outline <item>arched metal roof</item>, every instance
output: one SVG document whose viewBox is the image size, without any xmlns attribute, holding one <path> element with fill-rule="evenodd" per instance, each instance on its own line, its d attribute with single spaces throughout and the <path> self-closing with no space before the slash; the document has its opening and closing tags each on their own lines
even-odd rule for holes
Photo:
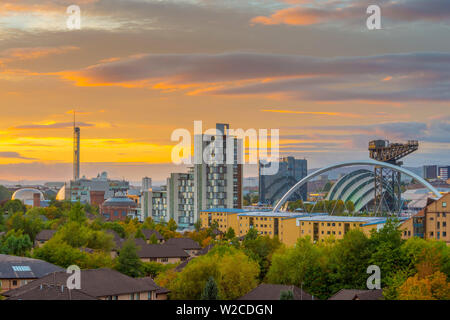
<svg viewBox="0 0 450 320">
<path fill-rule="evenodd" d="M 404 174 L 414 179 L 431 191 L 438 198 L 442 197 L 439 191 L 429 183 L 421 177 L 414 173 L 404 168 L 389 163 L 383 162 L 378 161 L 370 159 L 371 160 L 361 160 L 345 162 L 334 164 L 320 169 L 310 174 L 296 183 L 278 202 L 274 207 L 273 212 L 277 212 L 290 196 L 295 191 L 313 178 L 331 170 L 343 167 L 353 166 L 360 165 L 377 166 L 394 170 Z"/>
</svg>

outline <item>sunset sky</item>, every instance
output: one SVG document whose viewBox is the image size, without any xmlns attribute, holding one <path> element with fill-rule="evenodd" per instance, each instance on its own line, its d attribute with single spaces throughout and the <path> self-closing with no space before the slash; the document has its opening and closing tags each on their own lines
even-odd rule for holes
<svg viewBox="0 0 450 320">
<path fill-rule="evenodd" d="M 137 181 L 144 175 L 161 182 L 172 171 L 184 171 L 170 163 L 171 149 L 176 143 L 170 140 L 171 132 L 179 127 L 193 131 L 193 120 L 203 120 L 204 129 L 214 127 L 216 122 L 229 123 L 233 128 L 280 129 L 281 154 L 307 159 L 310 169 L 340 161 L 368 158 L 367 144 L 370 139 L 381 138 L 399 142 L 414 139 L 420 140 L 420 150 L 405 160 L 405 165 L 450 164 L 450 0 L 197 0 L 1 0 L 0 6 L 0 181 L 39 180 L 68 180 L 72 174 L 72 114 L 75 109 L 82 135 L 81 174 L 89 177 L 106 170 L 112 176 Z M 368 30 L 366 8 L 372 4 L 379 4 L 382 14 L 382 30 Z M 81 7 L 81 30 L 68 30 L 66 8 L 73 3 Z"/>
</svg>

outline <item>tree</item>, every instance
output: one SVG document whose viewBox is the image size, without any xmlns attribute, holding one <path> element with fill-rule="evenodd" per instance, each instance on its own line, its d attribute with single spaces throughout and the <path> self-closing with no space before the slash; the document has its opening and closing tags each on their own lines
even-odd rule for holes
<svg viewBox="0 0 450 320">
<path fill-rule="evenodd" d="M 158 239 L 155 233 L 153 233 L 150 238 L 149 240 L 150 244 L 158 244 Z"/>
<path fill-rule="evenodd" d="M 35 237 L 41 230 L 43 225 L 42 221 L 36 213 L 37 212 L 31 213 L 26 215 L 19 211 L 10 216 L 6 223 L 8 230 L 13 230 L 17 231 L 21 230 L 24 234 L 28 234 L 32 243 L 35 239 Z"/>
<path fill-rule="evenodd" d="M 135 243 L 133 238 L 129 238 L 124 242 L 122 247 L 119 252 L 119 255 L 117 259 L 117 263 L 116 270 L 122 273 L 132 277 L 141 277 L 143 274 L 143 267 L 142 262 L 139 257 L 137 253 L 138 248 Z"/>
<path fill-rule="evenodd" d="M 293 285 L 304 288 L 309 292 L 320 298 L 325 298 L 329 290 L 329 284 L 327 281 L 328 277 L 327 260 L 322 247 L 312 243 L 310 237 L 298 239 L 296 246 L 292 248 L 281 247 L 272 255 L 272 263 L 266 276 L 267 282 L 276 284 Z"/>
<path fill-rule="evenodd" d="M 280 296 L 280 300 L 294 300 L 294 297 L 293 292 L 294 291 L 290 290 L 283 291 L 285 290 L 281 291 Z"/>
<path fill-rule="evenodd" d="M 66 268 L 71 265 L 77 265 L 81 267 L 85 265 L 86 259 L 86 254 L 78 249 L 71 246 L 65 242 L 57 238 L 54 237 L 48 241 L 40 248 L 34 248 L 33 258 L 44 260 L 51 263 L 55 264 L 61 267 Z"/>
<path fill-rule="evenodd" d="M 250 228 L 246 235 L 244 237 L 244 241 L 251 240 L 255 240 L 258 236 L 258 231 L 254 228 Z"/>
<path fill-rule="evenodd" d="M 231 227 L 229 227 L 229 228 L 226 233 L 225 232 L 224 238 L 230 240 L 236 237 L 235 232 L 233 228 Z"/>
<path fill-rule="evenodd" d="M 0 253 L 10 255 L 23 256 L 27 254 L 32 248 L 33 244 L 28 235 L 28 234 L 23 235 L 21 230 L 17 231 L 11 230 L 3 237 L 0 243 Z"/>
<path fill-rule="evenodd" d="M 85 222 L 87 220 L 85 212 L 83 206 L 78 202 L 71 207 L 71 208 L 68 214 L 68 217 L 70 221 L 81 223 Z"/>
<path fill-rule="evenodd" d="M 172 218 L 171 218 L 168 223 L 167 225 L 169 230 L 173 232 L 175 232 L 177 230 L 178 226 L 174 219 Z"/>
<path fill-rule="evenodd" d="M 281 243 L 277 237 L 271 238 L 268 235 L 263 237 L 258 237 L 255 239 L 248 239 L 243 241 L 243 245 L 244 251 L 247 255 L 258 263 L 260 267 L 260 275 L 259 277 L 262 282 L 271 264 L 272 258 L 273 253 L 283 245 Z"/>
<path fill-rule="evenodd" d="M 195 231 L 199 232 L 201 229 L 201 221 L 199 218 L 194 224 Z"/>
<path fill-rule="evenodd" d="M 4 186 L 0 185 L 0 202 L 2 201 L 11 199 L 11 195 L 12 195 L 10 191 L 6 188 Z"/>
<path fill-rule="evenodd" d="M 259 270 L 258 264 L 245 255 L 243 252 L 227 245 L 217 245 L 207 254 L 196 258 L 189 262 L 183 270 L 176 275 L 176 278 L 169 282 L 167 288 L 172 291 L 171 298 L 176 299 L 186 299 L 195 300 L 200 299 L 207 282 L 212 277 L 215 281 L 218 288 L 218 297 L 221 299 L 236 299 L 256 287 Z"/>
<path fill-rule="evenodd" d="M 17 200 L 10 200 L 5 203 L 2 208 L 3 213 L 9 215 L 11 215 L 17 212 L 20 212 L 25 213 L 26 211 L 26 207 L 21 201 L 16 199 Z"/>
<path fill-rule="evenodd" d="M 399 298 L 401 300 L 450 300 L 450 284 L 447 280 L 446 275 L 439 271 L 425 277 L 420 277 L 419 273 L 407 279 L 405 283 L 400 287 Z"/>
<path fill-rule="evenodd" d="M 218 300 L 218 288 L 216 283 L 213 277 L 210 277 L 206 283 L 201 296 L 201 300 Z"/>
</svg>

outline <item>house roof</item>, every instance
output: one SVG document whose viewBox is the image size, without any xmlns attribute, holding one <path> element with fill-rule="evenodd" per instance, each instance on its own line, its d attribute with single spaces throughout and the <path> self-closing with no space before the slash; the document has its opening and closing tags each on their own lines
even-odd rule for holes
<svg viewBox="0 0 450 320">
<path fill-rule="evenodd" d="M 381 288 L 380 290 L 369 290 L 349 289 L 341 289 L 335 294 L 327 300 L 378 300 L 382 298 L 383 298 L 382 292 Z"/>
<path fill-rule="evenodd" d="M 54 235 L 56 232 L 56 230 L 55 230 L 46 229 L 42 230 L 36 235 L 35 240 L 42 241 L 47 241 L 51 239 Z"/>
<path fill-rule="evenodd" d="M 188 238 L 171 238 L 166 241 L 166 244 L 174 245 L 179 247 L 185 250 L 199 250 L 203 248 L 197 243 L 197 242 L 192 239 Z"/>
<path fill-rule="evenodd" d="M 209 245 L 204 248 L 203 248 L 199 251 L 198 251 L 196 255 L 199 256 L 207 254 L 214 246 L 214 244 L 209 244 Z"/>
<path fill-rule="evenodd" d="M 227 213 L 240 213 L 247 212 L 248 210 L 233 208 L 210 208 L 212 209 L 203 210 L 200 212 L 204 212 L 208 213 L 210 212 Z"/>
<path fill-rule="evenodd" d="M 98 298 L 101 297 L 153 291 L 159 289 L 147 281 L 142 281 L 130 277 L 112 269 L 103 268 L 101 269 L 93 269 L 81 270 L 81 290 L 87 294 Z M 67 279 L 70 275 L 64 271 L 62 272 L 56 272 L 31 282 L 19 288 L 5 292 L 3 295 L 9 297 L 15 297 L 41 285 L 51 285 L 62 286 L 66 285 Z"/>
<path fill-rule="evenodd" d="M 0 254 L 0 279 L 35 279 L 43 277 L 50 273 L 59 271 L 63 271 L 63 269 L 57 266 L 42 260 L 35 259 L 8 255 Z"/>
<path fill-rule="evenodd" d="M 162 287 L 158 286 L 151 277 L 145 277 L 143 278 L 139 278 L 138 280 L 148 283 L 149 285 L 153 285 L 156 289 L 156 294 L 163 294 L 168 293 L 171 291 L 167 289 Z"/>
<path fill-rule="evenodd" d="M 183 270 L 192 259 L 193 258 L 190 258 L 186 259 L 186 260 L 182 262 L 174 268 L 174 271 L 179 272 L 183 271 Z"/>
<path fill-rule="evenodd" d="M 142 233 L 143 233 L 147 240 L 151 240 L 150 239 L 154 233 L 157 239 L 158 240 L 164 240 L 164 238 L 157 230 L 143 229 L 142 228 Z"/>
<path fill-rule="evenodd" d="M 46 285 L 38 286 L 34 287 L 29 290 L 20 292 L 16 295 L 8 298 L 5 300 L 98 300 L 97 298 L 86 293 L 81 290 L 75 289 L 70 290 L 65 286 L 59 286 L 44 284 Z"/>
<path fill-rule="evenodd" d="M 297 287 L 292 285 L 267 284 L 261 284 L 255 288 L 245 295 L 239 298 L 238 300 L 280 300 L 281 292 L 284 291 L 292 291 L 294 296 L 294 300 L 312 300 L 313 298 L 311 295 Z"/>
<path fill-rule="evenodd" d="M 181 248 L 177 246 L 168 244 L 146 244 L 140 247 L 142 248 L 138 252 L 139 258 L 186 258 L 190 256 Z"/>
</svg>

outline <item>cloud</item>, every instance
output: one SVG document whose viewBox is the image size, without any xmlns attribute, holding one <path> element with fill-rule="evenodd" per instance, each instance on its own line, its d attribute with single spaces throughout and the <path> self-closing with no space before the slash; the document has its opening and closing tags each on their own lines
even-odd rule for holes
<svg viewBox="0 0 450 320">
<path fill-rule="evenodd" d="M 77 71 L 64 71 L 55 74 L 65 79 L 74 82 L 79 86 L 119 86 L 127 88 L 147 88 L 166 91 L 182 90 L 192 95 L 262 96 L 298 100 L 321 101 L 346 101 L 350 100 L 395 102 L 418 101 L 450 101 L 450 53 L 416 53 L 392 54 L 364 57 L 317 58 L 308 56 L 252 53 L 237 53 L 217 54 L 153 54 L 141 55 L 108 63 L 102 63 Z M 390 81 L 381 81 L 389 77 Z"/>
<path fill-rule="evenodd" d="M 264 112 L 278 113 L 287 114 L 295 114 L 306 115 L 333 116 L 339 117 L 354 118 L 359 118 L 363 117 L 362 115 L 353 113 L 330 112 L 312 112 L 304 111 L 284 110 L 264 109 L 259 111 Z"/>
<path fill-rule="evenodd" d="M 41 58 L 46 57 L 51 55 L 62 54 L 75 50 L 79 50 L 79 48 L 74 46 L 64 46 L 60 47 L 41 47 L 19 48 L 15 48 L 4 50 L 0 52 L 0 65 L 13 62 L 25 60 L 32 60 Z"/>
<path fill-rule="evenodd" d="M 282 24 L 299 26 L 323 24 L 334 24 L 338 23 L 347 24 L 362 23 L 361 25 L 365 26 L 364 22 L 367 17 L 366 11 L 369 6 L 375 4 L 379 5 L 381 9 L 382 18 L 393 23 L 408 23 L 417 21 L 440 22 L 447 22 L 450 17 L 450 6 L 447 0 L 382 0 L 375 3 L 370 0 L 351 0 L 347 1 L 331 1 L 296 5 L 292 7 L 282 8 L 267 16 L 258 16 L 251 19 L 251 24 L 276 25 Z"/>
<path fill-rule="evenodd" d="M 0 158 L 10 158 L 17 159 L 30 160 L 34 160 L 36 159 L 32 158 L 25 157 L 16 152 L 0 152 Z"/>
<path fill-rule="evenodd" d="M 17 126 L 13 127 L 13 129 L 59 129 L 70 128 L 74 126 L 73 122 L 54 122 L 56 123 L 42 124 L 29 124 Z M 77 127 L 94 127 L 95 125 L 96 124 L 81 122 L 76 122 Z"/>
</svg>

